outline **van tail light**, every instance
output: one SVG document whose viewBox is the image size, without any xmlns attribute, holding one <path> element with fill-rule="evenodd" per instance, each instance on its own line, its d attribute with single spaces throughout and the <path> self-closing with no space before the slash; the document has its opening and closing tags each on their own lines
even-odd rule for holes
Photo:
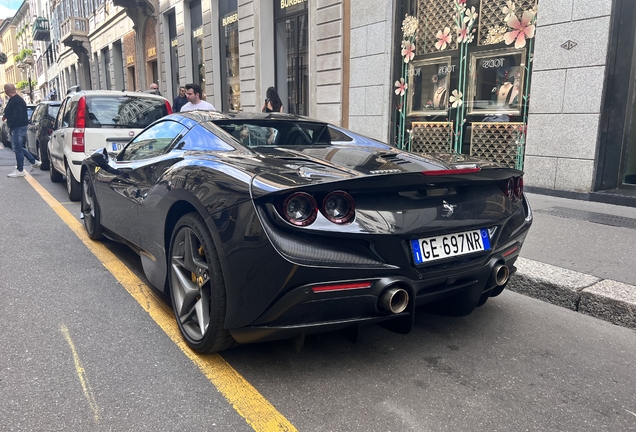
<svg viewBox="0 0 636 432">
<path fill-rule="evenodd" d="M 83 95 L 78 102 L 77 112 L 74 127 L 82 129 L 86 127 L 86 100 Z"/>
<path fill-rule="evenodd" d="M 72 152 L 85 152 L 85 133 L 84 135 L 85 129 L 83 128 L 75 128 L 72 133 Z"/>
<path fill-rule="evenodd" d="M 172 109 L 170 104 L 168 100 L 166 100 L 165 103 L 167 111 L 168 114 L 172 114 Z"/>
<path fill-rule="evenodd" d="M 75 127 L 72 133 L 72 151 L 85 153 L 85 138 L 86 116 L 86 99 L 83 95 L 78 102 L 77 112 L 75 122 Z"/>
</svg>

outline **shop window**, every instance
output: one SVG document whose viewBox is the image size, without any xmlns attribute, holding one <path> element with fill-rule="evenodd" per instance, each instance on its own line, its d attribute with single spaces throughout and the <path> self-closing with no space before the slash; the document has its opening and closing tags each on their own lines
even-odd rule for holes
<svg viewBox="0 0 636 432">
<path fill-rule="evenodd" d="M 408 88 L 413 90 L 408 93 L 408 115 L 443 115 L 447 114 L 451 73 L 455 67 L 451 65 L 451 56 L 411 62 L 408 73 L 409 77 Z"/>
</svg>

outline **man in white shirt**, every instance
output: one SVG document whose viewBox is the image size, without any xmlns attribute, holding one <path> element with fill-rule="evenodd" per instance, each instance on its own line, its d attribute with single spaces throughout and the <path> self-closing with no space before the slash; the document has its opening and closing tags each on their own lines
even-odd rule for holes
<svg viewBox="0 0 636 432">
<path fill-rule="evenodd" d="M 181 109 L 180 112 L 199 110 L 203 110 L 210 111 L 208 110 L 216 111 L 215 107 L 211 104 L 201 99 L 200 100 L 201 91 L 201 87 L 197 84 L 185 84 L 186 92 L 186 97 L 188 101 Z"/>
</svg>

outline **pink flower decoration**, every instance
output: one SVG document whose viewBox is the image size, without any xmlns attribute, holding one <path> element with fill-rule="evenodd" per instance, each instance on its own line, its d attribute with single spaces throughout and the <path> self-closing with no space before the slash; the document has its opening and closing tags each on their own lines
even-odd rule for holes
<svg viewBox="0 0 636 432">
<path fill-rule="evenodd" d="M 404 78 L 400 78 L 400 80 L 395 82 L 396 89 L 395 90 L 395 94 L 400 96 L 404 96 L 405 92 L 408 87 L 407 83 L 405 83 Z"/>
<path fill-rule="evenodd" d="M 438 50 L 442 50 L 446 49 L 448 43 L 449 44 L 450 44 L 452 40 L 452 36 L 450 35 L 450 31 L 451 31 L 449 27 L 446 27 L 443 32 L 441 30 L 437 32 L 436 36 L 438 40 L 435 44 L 435 46 Z"/>
<path fill-rule="evenodd" d="M 457 34 L 457 42 L 460 43 L 464 42 L 468 40 L 469 32 L 467 26 L 466 28 L 466 23 L 463 23 L 461 28 L 457 27 L 456 26 Z"/>
<path fill-rule="evenodd" d="M 531 25 L 534 15 L 529 11 L 524 11 L 521 22 L 520 22 L 517 17 L 513 15 L 508 21 L 508 26 L 514 30 L 507 32 L 504 36 L 504 40 L 507 45 L 511 45 L 514 40 L 516 49 L 525 47 L 527 39 L 533 38 L 535 33 L 535 25 Z"/>
<path fill-rule="evenodd" d="M 401 54 L 404 58 L 404 62 L 408 64 L 410 60 L 413 60 L 415 53 L 415 44 L 410 42 L 411 41 L 404 41 L 402 45 L 403 47 L 401 51 Z"/>
</svg>

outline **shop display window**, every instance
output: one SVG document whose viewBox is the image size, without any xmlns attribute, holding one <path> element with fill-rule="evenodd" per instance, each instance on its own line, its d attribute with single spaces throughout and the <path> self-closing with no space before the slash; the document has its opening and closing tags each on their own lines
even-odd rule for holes
<svg viewBox="0 0 636 432">
<path fill-rule="evenodd" d="M 525 50 L 509 49 L 501 49 L 474 53 L 470 54 L 470 79 L 468 91 L 468 114 L 501 114 L 520 115 L 521 111 L 525 74 Z"/>
<path fill-rule="evenodd" d="M 451 56 L 438 58 L 415 61 L 409 65 L 408 76 L 408 102 L 407 111 L 408 115 L 416 115 L 420 116 L 435 115 L 442 115 L 447 113 L 451 73 L 452 73 L 455 66 L 451 64 Z"/>
</svg>

